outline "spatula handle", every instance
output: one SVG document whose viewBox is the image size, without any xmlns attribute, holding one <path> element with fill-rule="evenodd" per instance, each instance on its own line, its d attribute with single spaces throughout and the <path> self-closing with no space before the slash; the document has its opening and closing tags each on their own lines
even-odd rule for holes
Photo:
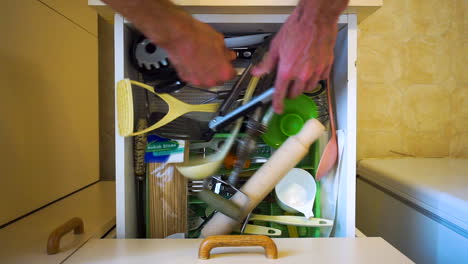
<svg viewBox="0 0 468 264">
<path fill-rule="evenodd" d="M 315 227 L 319 227 L 332 226 L 334 222 L 326 219 L 314 218 L 308 219 L 302 216 L 295 216 L 283 215 L 279 216 L 263 215 L 258 215 L 252 214 L 249 220 L 254 221 L 263 221 L 282 224 L 300 226 Z"/>
</svg>

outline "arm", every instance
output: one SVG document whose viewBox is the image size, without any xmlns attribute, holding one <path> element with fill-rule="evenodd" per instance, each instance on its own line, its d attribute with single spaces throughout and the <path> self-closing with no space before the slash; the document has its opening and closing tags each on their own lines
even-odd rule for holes
<svg viewBox="0 0 468 264">
<path fill-rule="evenodd" d="M 171 62 L 182 79 L 196 86 L 213 86 L 228 80 L 234 76 L 234 71 L 230 61 L 235 58 L 235 53 L 227 49 L 224 44 L 223 36 L 207 25 L 196 20 L 179 7 L 173 4 L 168 0 L 102 0 L 128 19 L 147 37 L 167 51 Z"/>
<path fill-rule="evenodd" d="M 252 70 L 253 74 L 258 76 L 272 71 L 277 67 L 277 75 L 275 83 L 275 92 L 273 104 L 276 113 L 281 113 L 283 110 L 283 99 L 287 96 L 292 98 L 298 96 L 304 91 L 308 91 L 313 90 L 319 80 L 328 78 L 333 61 L 333 51 L 337 33 L 337 21 L 339 16 L 347 6 L 349 0 L 301 0 L 296 8 L 272 41 L 268 55 L 264 59 L 259 65 Z"/>
</svg>

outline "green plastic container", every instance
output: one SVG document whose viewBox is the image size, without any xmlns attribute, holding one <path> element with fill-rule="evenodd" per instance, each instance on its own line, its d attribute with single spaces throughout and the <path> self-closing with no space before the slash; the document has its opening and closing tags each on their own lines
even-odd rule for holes
<svg viewBox="0 0 468 264">
<path fill-rule="evenodd" d="M 273 148 L 277 148 L 290 136 L 297 134 L 302 128 L 305 122 L 310 119 L 318 117 L 317 107 L 314 101 L 306 95 L 301 95 L 293 99 L 284 99 L 284 109 L 283 114 L 280 115 L 274 114 L 270 122 L 269 122 L 267 131 L 262 136 L 263 141 Z"/>
</svg>

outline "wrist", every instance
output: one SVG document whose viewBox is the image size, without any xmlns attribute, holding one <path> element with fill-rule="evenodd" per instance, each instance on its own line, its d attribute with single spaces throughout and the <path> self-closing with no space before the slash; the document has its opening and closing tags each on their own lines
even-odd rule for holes
<svg viewBox="0 0 468 264">
<path fill-rule="evenodd" d="M 146 23 L 147 28 L 143 30 L 147 36 L 149 38 L 157 44 L 167 50 L 170 46 L 182 39 L 187 33 L 192 25 L 193 18 L 183 10 L 176 6 L 171 6 L 164 10 L 164 14 L 156 15 L 151 18 L 152 22 L 150 23 Z"/>
<path fill-rule="evenodd" d="M 309 24 L 319 26 L 333 25 L 337 23 L 338 19 L 341 14 L 346 8 L 349 0 L 301 0 L 294 11 L 292 15 L 294 15 L 297 21 L 304 24 Z"/>
<path fill-rule="evenodd" d="M 193 18 L 182 9 L 174 4 L 169 0 L 134 0 L 130 1 L 126 0 L 102 0 L 115 9 L 134 24 L 144 35 L 160 46 L 167 46 L 176 39 L 180 39 L 181 30 L 186 30 Z"/>
</svg>

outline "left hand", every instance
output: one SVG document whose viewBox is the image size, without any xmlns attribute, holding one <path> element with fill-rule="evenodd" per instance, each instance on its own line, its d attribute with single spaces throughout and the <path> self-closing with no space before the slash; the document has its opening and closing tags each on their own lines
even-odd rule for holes
<svg viewBox="0 0 468 264">
<path fill-rule="evenodd" d="M 337 26 L 334 20 L 325 22 L 313 21 L 310 17 L 302 16 L 295 11 L 288 19 L 274 38 L 271 43 L 269 51 L 261 63 L 252 69 L 252 75 L 259 76 L 265 74 L 274 70 L 277 66 L 277 74 L 275 84 L 275 92 L 273 100 L 273 107 L 275 112 L 279 114 L 283 112 L 283 101 L 285 97 L 293 98 L 298 96 L 305 91 L 312 91 L 316 86 L 319 80 L 328 78 L 334 58 L 334 53 L 333 51 L 337 33 Z"/>
</svg>

